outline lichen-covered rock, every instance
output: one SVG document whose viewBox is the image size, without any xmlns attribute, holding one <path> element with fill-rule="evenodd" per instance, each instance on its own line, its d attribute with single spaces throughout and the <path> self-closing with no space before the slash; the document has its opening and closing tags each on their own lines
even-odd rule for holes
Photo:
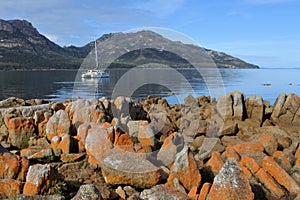
<svg viewBox="0 0 300 200">
<path fill-rule="evenodd" d="M 29 166 L 29 162 L 26 158 L 22 158 L 14 154 L 7 152 L 3 152 L 5 153 L 0 153 L 0 179 L 15 179 L 20 181 L 24 181 L 25 176 L 27 172 Z"/>
<path fill-rule="evenodd" d="M 100 165 L 102 161 L 105 157 L 110 151 L 113 146 L 108 136 L 108 131 L 99 125 L 93 124 L 88 131 L 85 140 L 83 140 L 85 148 L 87 153 L 90 157 L 94 158 L 97 163 L 97 165 Z"/>
<path fill-rule="evenodd" d="M 278 185 L 276 183 L 274 180 L 264 169 L 260 168 L 260 167 L 256 161 L 252 158 L 247 156 L 243 156 L 240 162 L 240 166 L 242 169 L 245 175 L 250 178 L 250 177 L 254 176 L 271 194 L 272 197 L 275 198 L 282 198 L 285 194 L 284 190 Z M 248 169 L 249 171 L 248 173 L 247 171 Z"/>
<path fill-rule="evenodd" d="M 211 183 L 204 183 L 202 187 L 198 196 L 198 200 L 206 200 L 210 189 L 211 187 Z"/>
<path fill-rule="evenodd" d="M 19 168 L 19 161 L 18 157 L 13 154 L 9 153 L 2 153 L 4 154 L 0 154 L 0 178 L 5 179 L 12 179 L 16 178 Z"/>
<path fill-rule="evenodd" d="M 139 121 L 139 124 L 137 136 L 139 142 L 143 145 L 151 146 L 154 147 L 155 145 L 155 134 L 152 128 L 149 124 L 148 121 Z"/>
<path fill-rule="evenodd" d="M 201 182 L 201 175 L 193 156 L 186 146 L 176 155 L 176 157 L 175 161 L 170 170 L 170 174 L 168 179 L 167 181 L 167 185 L 171 187 L 175 187 L 176 185 L 176 181 L 174 184 L 174 180 L 178 180 L 187 191 L 189 191 L 194 187 L 199 187 L 199 186 Z"/>
<path fill-rule="evenodd" d="M 264 150 L 264 148 L 262 144 L 257 142 L 258 143 L 254 142 L 247 142 L 243 143 L 233 146 L 233 149 L 238 153 L 241 155 L 248 155 L 252 153 L 259 152 L 263 152 Z"/>
<path fill-rule="evenodd" d="M 166 186 L 162 185 L 158 185 L 150 189 L 147 189 L 142 192 L 141 191 L 140 197 L 141 199 L 150 200 L 164 200 L 162 199 L 169 200 L 192 200 L 188 196 L 180 192 L 172 190 L 172 189 Z"/>
<path fill-rule="evenodd" d="M 181 150 L 179 149 L 183 148 L 183 139 L 181 135 L 180 135 L 176 132 L 174 132 L 165 139 L 164 142 L 157 155 L 157 160 L 161 161 L 164 166 L 170 166 L 175 160 L 176 154 Z"/>
<path fill-rule="evenodd" d="M 246 177 L 241 171 L 235 159 L 229 159 L 231 158 L 227 159 L 227 160 L 217 176 L 214 179 L 213 184 L 210 190 L 208 197 L 209 200 L 213 200 L 216 199 L 220 200 L 224 199 L 225 200 L 230 199 L 253 200 L 254 198 L 254 194 L 251 189 L 250 183 Z"/>
<path fill-rule="evenodd" d="M 296 194 L 299 192 L 300 188 L 299 186 L 291 176 L 282 168 L 280 166 L 272 157 L 267 156 L 263 159 L 262 164 L 262 166 L 274 179 L 288 191 L 292 194 Z"/>
<path fill-rule="evenodd" d="M 71 121 L 72 125 L 74 125 L 77 129 L 81 124 L 85 123 L 96 122 L 100 122 L 102 118 L 106 117 L 106 111 L 102 103 L 94 99 L 85 100 L 81 99 L 76 99 L 78 100 L 74 101 L 67 106 L 66 110 L 69 114 Z"/>
<path fill-rule="evenodd" d="M 37 164 L 29 167 L 28 174 L 27 172 L 26 182 L 24 186 L 23 193 L 25 195 L 31 196 L 40 194 L 47 189 L 53 180 L 53 177 L 52 170 L 49 164 L 41 165 L 42 164 Z"/>
<path fill-rule="evenodd" d="M 86 185 L 81 185 L 77 193 L 72 199 L 73 200 L 102 200 L 102 197 L 97 188 L 92 184 L 88 184 Z"/>
<path fill-rule="evenodd" d="M 210 159 L 205 163 L 204 172 L 204 174 L 210 175 L 214 176 L 212 178 L 217 175 L 223 166 L 223 164 L 224 164 L 220 155 L 218 152 L 213 152 Z"/>
<path fill-rule="evenodd" d="M 20 194 L 21 190 L 21 182 L 13 179 L 0 179 L 0 198 L 6 198 L 4 197 L 12 198 L 18 194 Z"/>
<path fill-rule="evenodd" d="M 152 163 L 147 160 L 141 155 L 137 153 L 131 153 L 120 149 L 114 148 L 110 152 L 103 160 L 101 164 L 102 173 L 106 182 L 109 184 L 118 185 L 116 184 L 129 185 L 134 186 L 140 188 L 150 188 L 156 185 L 160 180 L 160 176 L 159 168 L 155 167 Z"/>
<path fill-rule="evenodd" d="M 8 129 L 9 135 L 9 140 L 10 144 L 19 148 L 21 148 L 22 141 L 34 135 L 35 128 L 34 124 L 34 120 L 31 118 L 19 117 L 15 117 L 11 118 L 7 117 L 6 121 L 6 125 Z"/>
<path fill-rule="evenodd" d="M 70 131 L 70 121 L 69 116 L 67 112 L 63 110 L 59 110 L 51 117 L 47 123 L 46 128 L 46 132 L 47 138 L 50 142 L 54 136 L 68 135 Z"/>
<path fill-rule="evenodd" d="M 257 140 L 257 142 L 261 143 L 265 150 L 269 155 L 272 155 L 278 148 L 278 143 L 276 139 L 273 134 L 269 133 L 270 134 L 262 134 Z"/>
<path fill-rule="evenodd" d="M 85 153 L 74 153 L 70 154 L 61 154 L 60 159 L 62 162 L 66 163 L 75 162 L 79 160 L 81 160 L 85 157 Z"/>
</svg>

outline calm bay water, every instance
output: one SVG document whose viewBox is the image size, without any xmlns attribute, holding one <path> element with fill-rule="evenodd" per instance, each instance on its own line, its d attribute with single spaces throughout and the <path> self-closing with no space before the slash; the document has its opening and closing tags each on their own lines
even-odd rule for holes
<svg viewBox="0 0 300 200">
<path fill-rule="evenodd" d="M 253 94 L 261 96 L 273 104 L 277 97 L 281 93 L 295 93 L 300 96 L 300 69 L 220 69 L 216 70 L 212 69 L 201 69 L 200 72 L 194 69 L 183 69 L 177 70 L 183 79 L 178 79 L 173 72 L 166 69 L 148 69 L 141 73 L 140 71 L 130 70 L 131 73 L 123 69 L 114 69 L 109 71 L 111 78 L 101 79 L 82 79 L 78 77 L 82 74 L 75 71 L 0 71 L 0 100 L 13 96 L 26 99 L 39 98 L 54 101 L 61 101 L 78 96 L 85 98 L 89 98 L 105 96 L 111 98 L 113 93 L 116 96 L 131 93 L 133 97 L 137 99 L 145 98 L 149 95 L 165 97 L 171 103 L 182 102 L 185 97 L 189 94 L 196 96 L 203 95 L 210 95 L 216 97 L 234 90 L 241 90 L 247 97 Z M 134 91 L 126 91 L 134 86 L 136 84 Z M 151 82 L 154 77 L 155 80 Z M 172 94 L 176 95 L 170 96 Z"/>
</svg>

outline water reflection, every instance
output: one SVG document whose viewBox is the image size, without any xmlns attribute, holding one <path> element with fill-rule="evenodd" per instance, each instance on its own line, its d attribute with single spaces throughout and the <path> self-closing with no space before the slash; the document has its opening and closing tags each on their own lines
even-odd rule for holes
<svg viewBox="0 0 300 200">
<path fill-rule="evenodd" d="M 175 76 L 168 70 L 146 70 L 142 72 L 134 69 L 129 75 L 128 70 L 120 69 L 109 70 L 110 78 L 106 79 L 82 79 L 76 80 L 77 71 L 12 71 L 10 72 L 0 71 L 0 100 L 13 96 L 26 99 L 39 98 L 54 101 L 61 101 L 78 96 L 82 98 L 90 98 L 106 96 L 110 98 L 118 83 L 123 79 L 121 90 L 131 89 L 136 84 L 144 81 L 145 84 L 138 84 L 138 87 L 129 91 L 135 99 L 145 98 L 149 95 L 166 97 L 165 98 L 172 103 L 182 102 L 187 95 L 194 92 L 195 96 L 204 95 L 211 95 L 210 91 L 212 88 L 226 93 L 235 90 L 239 90 L 243 92 L 248 96 L 252 94 L 256 94 L 261 96 L 265 99 L 274 102 L 279 93 L 293 93 L 300 94 L 299 78 L 300 70 L 283 69 L 279 70 L 255 69 L 223 69 L 219 70 L 222 77 L 222 83 L 213 80 L 219 79 L 218 74 L 214 69 L 201 69 L 200 73 L 194 69 L 181 69 L 176 71 L 183 76 Z M 149 82 L 154 77 L 162 82 Z M 270 83 L 270 87 L 264 87 L 262 83 Z M 175 96 L 169 96 L 171 92 Z M 202 77 L 210 77 L 207 79 Z M 76 86 L 74 91 L 74 85 Z"/>
</svg>

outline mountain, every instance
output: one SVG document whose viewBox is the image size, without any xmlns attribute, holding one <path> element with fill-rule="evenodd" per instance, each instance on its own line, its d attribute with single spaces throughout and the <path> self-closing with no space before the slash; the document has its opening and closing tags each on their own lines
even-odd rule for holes
<svg viewBox="0 0 300 200">
<path fill-rule="evenodd" d="M 32 24 L 27 21 L 23 20 L 0 20 L 0 69 L 23 69 L 42 68 L 40 69 L 48 68 L 78 68 L 78 66 L 82 60 L 82 58 L 75 57 L 71 55 L 71 53 L 58 45 L 54 43 L 44 36 L 39 33 L 36 28 L 33 27 Z"/>
<path fill-rule="evenodd" d="M 94 47 L 94 43 L 91 42 L 82 47 L 71 46 L 67 47 L 61 47 L 48 39 L 44 35 L 40 34 L 36 28 L 29 22 L 25 20 L 0 20 L 0 70 L 37 69 L 78 69 L 84 59 Z M 109 67 L 131 67 L 142 64 L 152 62 L 157 62 L 179 67 L 190 67 L 190 64 L 184 59 L 177 55 L 166 50 L 158 50 L 154 48 L 142 48 L 125 53 L 113 62 Z M 123 43 L 131 44 L 140 42 L 141 43 L 147 40 L 151 41 L 156 40 L 160 43 L 175 46 L 182 50 L 183 54 L 191 50 L 196 53 L 202 48 L 195 46 L 169 40 L 156 33 L 149 31 L 141 31 L 136 33 L 115 33 L 105 34 L 98 39 L 96 43 L 106 42 L 113 37 L 120 37 Z M 223 68 L 258 68 L 258 66 L 247 63 L 239 59 L 220 52 L 204 49 L 211 57 L 218 67 Z M 114 48 L 117 45 L 110 45 Z"/>
</svg>

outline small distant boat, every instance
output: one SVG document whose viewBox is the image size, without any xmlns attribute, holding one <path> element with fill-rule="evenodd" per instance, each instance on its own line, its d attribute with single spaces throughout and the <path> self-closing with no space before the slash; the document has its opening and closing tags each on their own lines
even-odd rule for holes
<svg viewBox="0 0 300 200">
<path fill-rule="evenodd" d="M 95 55 L 96 67 L 95 69 L 91 69 L 81 75 L 81 78 L 107 78 L 109 77 L 109 73 L 106 72 L 100 69 L 99 68 L 98 59 L 97 48 L 96 39 L 95 41 Z"/>
</svg>

